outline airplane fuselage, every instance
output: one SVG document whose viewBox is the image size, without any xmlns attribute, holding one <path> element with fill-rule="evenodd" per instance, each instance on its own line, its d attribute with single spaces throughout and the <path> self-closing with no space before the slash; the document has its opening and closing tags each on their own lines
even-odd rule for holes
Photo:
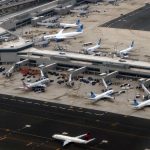
<svg viewBox="0 0 150 150">
<path fill-rule="evenodd" d="M 100 45 L 96 45 L 92 47 L 86 49 L 87 52 L 93 52 L 100 47 Z"/>
<path fill-rule="evenodd" d="M 93 98 L 91 98 L 89 99 L 95 100 L 99 100 L 103 98 L 107 98 L 109 96 L 113 93 L 113 90 L 110 90 L 105 92 L 101 94 L 100 94 Z"/>
<path fill-rule="evenodd" d="M 45 86 L 44 85 L 48 83 L 49 83 L 49 78 L 44 78 L 46 79 L 43 79 L 39 81 L 32 83 L 28 83 L 25 85 L 29 88 L 31 88 L 41 85 Z"/>
<path fill-rule="evenodd" d="M 71 28 L 79 26 L 76 24 L 72 24 L 60 23 L 60 26 L 66 28 Z"/>
<path fill-rule="evenodd" d="M 138 105 L 133 107 L 135 109 L 142 109 L 143 107 L 150 106 L 150 99 L 143 102 L 140 102 Z"/>
<path fill-rule="evenodd" d="M 129 47 L 129 48 L 122 50 L 118 53 L 122 54 L 128 54 L 133 48 L 134 47 Z"/>
<path fill-rule="evenodd" d="M 79 143 L 82 144 L 80 143 L 84 144 L 88 141 L 81 139 L 74 137 L 73 137 L 62 135 L 54 134 L 56 135 L 51 136 L 54 138 L 58 140 L 66 141 L 66 140 L 70 141 L 74 143 Z"/>
<path fill-rule="evenodd" d="M 73 37 L 78 35 L 84 32 L 68 32 L 70 33 L 66 33 L 58 34 L 48 35 L 44 36 L 44 39 L 63 39 Z"/>
</svg>

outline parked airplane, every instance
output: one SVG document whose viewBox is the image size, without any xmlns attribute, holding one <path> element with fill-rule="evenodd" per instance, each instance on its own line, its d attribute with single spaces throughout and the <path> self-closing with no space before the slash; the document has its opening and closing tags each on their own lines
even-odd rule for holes
<svg viewBox="0 0 150 150">
<path fill-rule="evenodd" d="M 94 138 L 86 140 L 80 138 L 87 137 L 88 137 L 88 134 L 84 134 L 79 136 L 73 137 L 59 134 L 54 134 L 52 137 L 55 139 L 65 141 L 63 142 L 63 146 L 64 146 L 72 142 L 74 143 L 85 144 L 86 144 L 93 141 L 94 140 L 96 139 Z"/>
<path fill-rule="evenodd" d="M 150 106 L 150 99 L 142 102 L 140 102 L 135 99 L 133 102 L 133 108 L 136 109 L 141 109 L 147 106 Z"/>
<path fill-rule="evenodd" d="M 132 41 L 131 45 L 127 48 L 118 52 L 117 53 L 118 56 L 123 57 L 128 57 L 128 55 L 134 47 L 134 41 Z"/>
<path fill-rule="evenodd" d="M 101 38 L 96 44 L 96 45 L 88 48 L 84 48 L 84 53 L 89 54 L 93 54 L 99 47 L 100 49 L 101 40 Z"/>
<path fill-rule="evenodd" d="M 60 27 L 65 28 L 71 28 L 78 27 L 80 24 L 80 20 L 79 19 L 75 21 L 77 22 L 73 24 L 65 23 L 60 23 Z"/>
<path fill-rule="evenodd" d="M 49 39 L 52 40 L 50 39 L 58 41 L 70 38 L 73 38 L 78 35 L 82 33 L 83 33 L 83 25 L 80 25 L 77 30 L 77 31 L 65 33 L 63 33 L 64 29 L 60 30 L 57 34 L 49 35 L 44 36 L 43 38 L 45 39 Z"/>
<path fill-rule="evenodd" d="M 111 96 L 114 91 L 113 90 L 109 90 L 105 92 L 100 94 L 96 94 L 93 92 L 90 93 L 90 98 L 88 98 L 94 102 L 96 102 L 100 100 L 101 99 L 106 98 L 110 99 L 114 99 L 115 98 Z"/>
<path fill-rule="evenodd" d="M 50 82 L 49 78 L 44 78 L 44 79 L 31 83 L 26 83 L 23 81 L 22 80 L 23 84 L 23 87 L 20 87 L 20 89 L 28 90 L 32 90 L 33 88 L 40 87 L 44 87 L 45 89 L 47 83 L 48 84 Z"/>
</svg>

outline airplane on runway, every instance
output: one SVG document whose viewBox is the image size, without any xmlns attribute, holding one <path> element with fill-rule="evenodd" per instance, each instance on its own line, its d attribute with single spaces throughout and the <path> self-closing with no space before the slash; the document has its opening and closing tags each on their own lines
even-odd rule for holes
<svg viewBox="0 0 150 150">
<path fill-rule="evenodd" d="M 85 54 L 93 54 L 99 47 L 100 49 L 101 39 L 98 39 L 100 40 L 96 43 L 97 44 L 91 47 L 87 48 L 85 48 L 83 49 Z"/>
<path fill-rule="evenodd" d="M 66 39 L 73 38 L 78 35 L 83 33 L 83 25 L 79 25 L 78 29 L 77 30 L 77 31 L 65 33 L 63 33 L 64 29 L 60 30 L 57 34 L 47 35 L 43 37 L 44 39 L 53 40 L 59 41 L 62 40 Z"/>
<path fill-rule="evenodd" d="M 44 78 L 44 79 L 31 83 L 26 83 L 23 81 L 22 81 L 23 83 L 23 87 L 20 87 L 20 89 L 28 90 L 32 90 L 37 87 L 45 88 L 48 83 L 50 83 L 50 82 L 49 78 Z"/>
<path fill-rule="evenodd" d="M 93 92 L 90 93 L 90 98 L 89 99 L 93 101 L 91 102 L 95 102 L 94 103 L 100 100 L 101 99 L 106 98 L 110 99 L 114 99 L 115 98 L 111 96 L 114 91 L 113 90 L 109 90 L 105 92 L 100 94 L 96 94 Z"/>
<path fill-rule="evenodd" d="M 141 109 L 147 106 L 150 106 L 150 99 L 142 102 L 140 102 L 135 99 L 134 98 L 133 104 L 132 104 L 134 109 Z"/>
<path fill-rule="evenodd" d="M 60 27 L 65 28 L 71 28 L 78 27 L 80 24 L 80 20 L 79 19 L 75 21 L 77 22 L 73 24 L 65 23 L 60 23 Z"/>
<path fill-rule="evenodd" d="M 128 55 L 134 47 L 134 41 L 132 41 L 131 45 L 127 48 L 123 50 L 117 52 L 117 55 L 120 57 L 124 57 L 122 58 L 128 57 Z"/>
<path fill-rule="evenodd" d="M 63 143 L 63 147 L 64 146 L 72 142 L 73 143 L 86 144 L 93 141 L 94 140 L 96 139 L 94 138 L 90 139 L 89 136 L 88 132 L 87 134 L 80 135 L 75 137 L 68 136 L 59 134 L 55 134 L 51 137 L 55 139 L 64 141 Z M 82 138 L 86 138 L 88 140 L 80 139 Z"/>
</svg>

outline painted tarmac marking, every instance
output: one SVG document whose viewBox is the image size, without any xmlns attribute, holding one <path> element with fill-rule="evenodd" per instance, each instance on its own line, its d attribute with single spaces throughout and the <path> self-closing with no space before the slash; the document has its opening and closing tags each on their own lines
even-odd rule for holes
<svg viewBox="0 0 150 150">
<path fill-rule="evenodd" d="M 26 144 L 27 147 L 33 144 L 32 142 L 28 142 L 30 143 Z"/>
<path fill-rule="evenodd" d="M 84 112 L 87 114 L 93 114 L 90 112 Z"/>
<path fill-rule="evenodd" d="M 20 102 L 25 102 L 22 100 L 17 100 Z"/>
<path fill-rule="evenodd" d="M 56 108 L 57 108 L 57 106 L 51 106 L 49 107 Z"/>
<path fill-rule="evenodd" d="M 63 109 L 67 109 L 63 107 L 59 107 L 59 108 L 65 110 Z"/>
<path fill-rule="evenodd" d="M 8 137 L 6 136 L 2 137 L 0 137 L 0 141 L 2 141 L 6 139 Z"/>
<path fill-rule="evenodd" d="M 39 103 L 35 103 L 33 104 L 40 105 Z"/>
</svg>

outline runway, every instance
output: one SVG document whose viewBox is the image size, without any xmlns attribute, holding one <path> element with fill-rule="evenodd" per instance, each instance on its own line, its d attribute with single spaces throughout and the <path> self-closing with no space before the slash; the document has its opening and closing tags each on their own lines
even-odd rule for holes
<svg viewBox="0 0 150 150">
<path fill-rule="evenodd" d="M 127 29 L 137 30 L 150 31 L 150 4 L 146 4 L 145 6 L 138 9 L 130 13 L 121 15 L 120 17 L 110 21 L 102 25 L 102 27 L 118 28 Z"/>
<path fill-rule="evenodd" d="M 53 103 L 44 102 L 28 99 L 22 98 L 3 95 L 0 95 L 1 99 L 0 100 L 0 149 L 5 150 L 29 150 L 33 149 L 48 150 L 59 150 L 63 149 L 74 150 L 124 150 L 130 149 L 139 150 L 144 150 L 150 148 L 150 122 L 149 120 L 126 116 L 100 111 L 86 109 L 70 106 Z M 53 134 L 58 133 L 62 133 L 65 132 L 72 136 L 77 136 L 85 133 L 90 132 L 92 136 L 96 138 L 96 140 L 86 145 L 76 144 L 72 143 L 63 148 L 62 143 L 51 138 Z"/>
</svg>

